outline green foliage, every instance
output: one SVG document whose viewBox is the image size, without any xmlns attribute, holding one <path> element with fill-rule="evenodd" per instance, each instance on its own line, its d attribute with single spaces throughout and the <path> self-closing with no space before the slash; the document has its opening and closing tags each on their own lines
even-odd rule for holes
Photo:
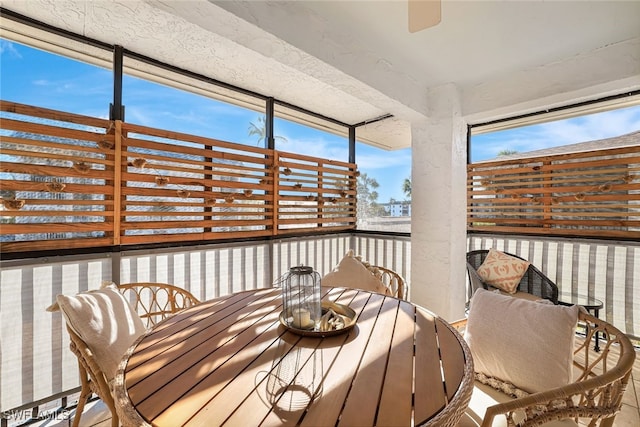
<svg viewBox="0 0 640 427">
<path fill-rule="evenodd" d="M 375 178 L 369 177 L 366 173 L 362 173 L 357 180 L 357 215 L 358 223 L 368 218 L 383 216 L 386 214 L 383 206 L 379 204 L 377 200 L 379 195 L 376 190 L 379 186 L 379 184 Z"/>
</svg>

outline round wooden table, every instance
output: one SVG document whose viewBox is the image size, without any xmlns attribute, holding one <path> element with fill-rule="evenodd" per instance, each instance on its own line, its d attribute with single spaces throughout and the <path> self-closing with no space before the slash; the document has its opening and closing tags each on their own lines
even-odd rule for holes
<svg viewBox="0 0 640 427">
<path fill-rule="evenodd" d="M 122 361 L 114 384 L 122 425 L 193 426 L 267 426 L 271 425 L 346 426 L 366 426 L 455 425 L 468 404 L 473 386 L 473 365 L 469 351 L 461 336 L 442 319 L 415 305 L 395 298 L 359 290 L 323 287 L 323 298 L 350 306 L 358 316 L 356 326 L 342 334 L 324 338 L 297 336 L 279 323 L 279 315 L 282 309 L 280 288 L 273 288 L 239 293 L 198 304 L 164 321 L 134 343 Z"/>
</svg>

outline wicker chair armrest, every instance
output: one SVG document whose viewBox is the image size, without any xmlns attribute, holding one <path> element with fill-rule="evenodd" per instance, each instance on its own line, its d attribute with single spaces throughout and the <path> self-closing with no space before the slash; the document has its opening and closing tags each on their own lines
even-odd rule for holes
<svg viewBox="0 0 640 427">
<path fill-rule="evenodd" d="M 603 400 L 608 396 L 618 396 L 618 390 L 627 386 L 623 378 L 618 368 L 607 373 L 606 377 L 619 377 L 606 379 L 602 376 L 583 381 L 577 382 L 561 387 L 515 399 L 488 407 L 481 427 L 492 427 L 495 416 L 506 415 L 508 425 L 518 425 L 524 422 L 528 425 L 539 425 L 556 420 L 579 417 L 592 418 L 607 418 L 616 414 L 620 406 L 614 402 L 597 401 L 593 396 L 603 396 Z"/>
</svg>

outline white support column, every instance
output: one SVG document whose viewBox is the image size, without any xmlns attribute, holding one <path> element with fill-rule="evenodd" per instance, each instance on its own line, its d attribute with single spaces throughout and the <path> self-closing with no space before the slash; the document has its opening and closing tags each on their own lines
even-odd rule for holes
<svg viewBox="0 0 640 427">
<path fill-rule="evenodd" d="M 450 321 L 464 317 L 465 292 L 466 214 L 466 124 L 461 115 L 460 96 L 456 87 L 450 83 L 428 91 L 429 117 L 425 122 L 412 124 L 412 262 L 411 300 Z"/>
</svg>

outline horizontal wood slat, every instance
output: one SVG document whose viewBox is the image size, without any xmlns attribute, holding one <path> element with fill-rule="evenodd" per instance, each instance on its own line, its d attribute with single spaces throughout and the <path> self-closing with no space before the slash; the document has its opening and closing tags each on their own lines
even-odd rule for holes
<svg viewBox="0 0 640 427">
<path fill-rule="evenodd" d="M 79 247 L 118 245 L 257 237 L 298 232 L 322 232 L 355 228 L 356 190 L 356 165 L 348 163 L 283 152 L 121 122 L 116 122 L 2 101 L 2 162 L 0 166 L 2 223 L 0 234 L 3 252 Z"/>
<path fill-rule="evenodd" d="M 558 155 L 477 163 L 468 165 L 467 190 L 467 214 L 469 231 L 487 231 L 496 232 L 579 236 L 609 238 L 640 238 L 640 140 L 637 146 Z"/>
</svg>

